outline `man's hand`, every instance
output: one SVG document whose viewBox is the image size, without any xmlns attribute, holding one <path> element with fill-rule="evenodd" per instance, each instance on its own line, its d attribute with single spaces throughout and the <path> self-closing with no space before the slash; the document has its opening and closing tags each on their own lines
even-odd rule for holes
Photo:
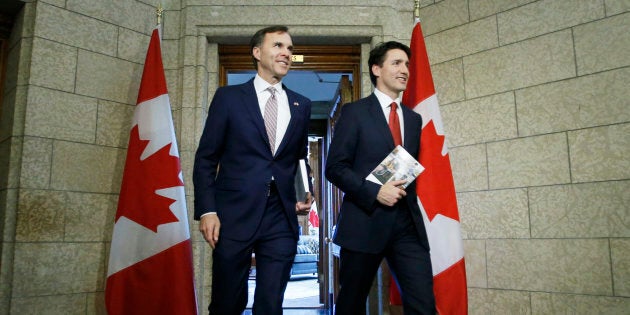
<svg viewBox="0 0 630 315">
<path fill-rule="evenodd" d="M 220 229 L 221 222 L 216 214 L 212 213 L 213 214 L 208 214 L 201 217 L 199 225 L 199 229 L 202 234 L 204 238 L 210 245 L 214 249 L 219 239 Z"/>
<path fill-rule="evenodd" d="M 385 184 L 381 186 L 377 195 L 377 201 L 384 205 L 388 206 L 392 206 L 402 198 L 406 195 L 406 191 L 398 187 L 406 182 L 405 180 L 398 180 L 396 181 L 392 181 Z"/>
<path fill-rule="evenodd" d="M 308 214 L 311 208 L 313 199 L 311 193 L 307 191 L 307 196 L 305 200 L 303 201 L 298 201 L 296 204 L 296 213 L 299 214 Z"/>
</svg>

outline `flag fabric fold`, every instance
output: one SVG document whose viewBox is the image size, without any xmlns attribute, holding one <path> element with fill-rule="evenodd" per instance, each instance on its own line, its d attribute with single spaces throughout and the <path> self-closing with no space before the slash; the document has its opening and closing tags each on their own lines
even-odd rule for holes
<svg viewBox="0 0 630 315">
<path fill-rule="evenodd" d="M 184 186 L 161 54 L 159 24 L 152 33 L 146 58 L 133 119 L 111 245 L 105 294 L 105 300 L 108 314 L 197 314 L 197 309 L 192 258 L 192 246 L 190 236 Z"/>
<path fill-rule="evenodd" d="M 436 304 L 437 309 L 440 315 L 468 314 L 467 289 L 464 256 L 459 217 L 451 166 L 445 139 L 442 121 L 420 22 L 417 19 L 412 32 L 410 47 L 412 52 L 409 69 L 410 73 L 407 88 L 403 95 L 403 103 L 421 115 L 423 119 L 420 148 L 418 160 L 425 168 L 416 180 L 416 191 L 431 249 L 431 256 Z M 401 304 L 399 289 L 393 280 L 390 289 L 390 304 Z"/>
</svg>

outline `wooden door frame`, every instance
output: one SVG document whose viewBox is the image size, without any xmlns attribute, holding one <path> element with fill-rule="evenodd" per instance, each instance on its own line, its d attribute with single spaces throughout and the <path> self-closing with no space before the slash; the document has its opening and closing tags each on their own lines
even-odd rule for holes
<svg viewBox="0 0 630 315">
<path fill-rule="evenodd" d="M 360 69 L 361 49 L 360 45 L 332 46 L 318 45 L 296 46 L 293 52 L 294 56 L 299 55 L 303 55 L 303 62 L 293 62 L 290 70 L 309 70 L 321 72 L 335 72 L 352 73 L 352 77 L 357 83 L 360 82 Z M 227 73 L 240 70 L 247 71 L 255 70 L 252 60 L 250 49 L 248 45 L 218 45 L 219 61 L 219 86 L 223 86 L 227 84 Z M 358 99 L 360 95 L 360 84 L 354 84 L 353 89 L 353 98 Z"/>
</svg>

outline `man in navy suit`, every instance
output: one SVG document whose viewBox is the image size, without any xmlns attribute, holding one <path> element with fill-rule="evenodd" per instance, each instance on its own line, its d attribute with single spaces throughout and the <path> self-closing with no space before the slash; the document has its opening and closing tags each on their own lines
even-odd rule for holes
<svg viewBox="0 0 630 315">
<path fill-rule="evenodd" d="M 413 156 L 418 156 L 422 123 L 421 116 L 400 104 L 400 93 L 406 89 L 409 72 L 409 58 L 411 52 L 408 46 L 397 42 L 386 42 L 374 48 L 370 53 L 368 64 L 372 82 L 376 88 L 373 94 L 356 102 L 344 105 L 335 127 L 326 163 L 326 178 L 344 192 L 344 196 L 333 241 L 341 247 L 339 279 L 340 289 L 336 303 L 336 314 L 364 314 L 367 296 L 378 268 L 384 257 L 400 285 L 404 314 L 435 314 L 435 307 L 428 239 L 416 197 L 415 179 L 406 189 L 399 188 L 405 180 L 393 181 L 380 185 L 365 179 L 394 148 L 397 141 Z"/>
<path fill-rule="evenodd" d="M 283 298 L 297 248 L 298 224 L 296 211 L 310 210 L 311 200 L 297 202 L 294 183 L 298 160 L 306 158 L 311 104 L 309 99 L 286 88 L 281 81 L 291 66 L 293 45 L 287 26 L 272 26 L 259 30 L 252 38 L 250 44 L 253 61 L 257 70 L 255 78 L 241 85 L 221 87 L 216 92 L 209 108 L 208 116 L 195 158 L 193 174 L 195 205 L 194 219 L 199 221 L 199 229 L 213 249 L 212 290 L 209 313 L 219 315 L 241 315 L 246 306 L 248 293 L 247 282 L 253 251 L 256 258 L 256 287 L 253 306 L 254 314 L 281 314 Z"/>
</svg>

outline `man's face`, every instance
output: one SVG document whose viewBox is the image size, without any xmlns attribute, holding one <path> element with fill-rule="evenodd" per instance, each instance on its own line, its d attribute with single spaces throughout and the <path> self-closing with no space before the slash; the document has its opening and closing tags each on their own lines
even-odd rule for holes
<svg viewBox="0 0 630 315">
<path fill-rule="evenodd" d="M 289 34 L 285 32 L 266 33 L 260 47 L 254 47 L 252 51 L 253 56 L 258 60 L 258 67 L 257 72 L 263 79 L 272 84 L 279 82 L 288 72 L 291 65 L 291 61 L 293 46 L 291 38 Z"/>
<path fill-rule="evenodd" d="M 409 74 L 409 60 L 407 55 L 402 49 L 392 49 L 387 52 L 382 66 L 377 65 L 373 65 L 371 70 L 377 78 L 376 83 L 376 87 L 382 92 L 388 95 L 393 99 L 397 98 L 400 92 L 404 91 L 407 85 Z"/>
</svg>

